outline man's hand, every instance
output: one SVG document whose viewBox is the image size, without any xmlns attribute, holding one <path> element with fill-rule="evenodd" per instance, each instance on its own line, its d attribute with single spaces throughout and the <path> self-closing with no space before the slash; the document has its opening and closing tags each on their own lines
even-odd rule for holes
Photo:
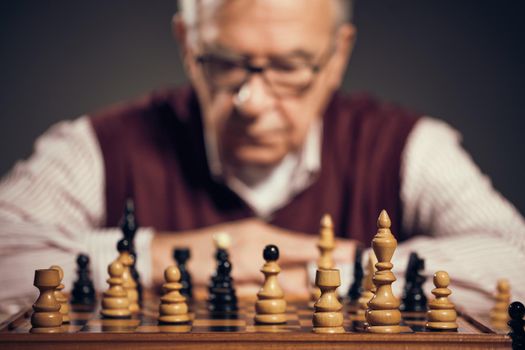
<svg viewBox="0 0 525 350">
<path fill-rule="evenodd" d="M 279 264 L 283 270 L 282 276 L 290 275 L 290 279 L 280 278 L 283 288 L 288 292 L 302 293 L 307 286 L 306 271 L 305 267 L 307 263 L 318 259 L 319 255 L 317 247 L 318 236 L 285 230 L 268 224 L 258 219 L 247 219 L 238 221 L 221 224 L 198 230 L 178 233 L 156 233 L 152 243 L 153 267 L 154 283 L 158 284 L 163 282 L 163 270 L 173 262 L 171 254 L 174 246 L 186 246 L 190 248 L 192 256 L 189 265 L 193 280 L 196 285 L 207 285 L 211 274 L 215 269 L 215 248 L 213 240 L 213 235 L 219 232 L 227 232 L 232 237 L 232 243 L 229 249 L 230 258 L 233 267 L 232 275 L 239 287 L 243 285 L 260 285 L 264 277 L 259 270 L 264 263 L 262 252 L 267 243 L 278 245 L 280 252 Z M 343 239 L 337 239 L 333 256 L 336 263 L 351 263 L 354 257 L 355 241 Z M 300 271 L 305 271 L 303 275 Z"/>
</svg>

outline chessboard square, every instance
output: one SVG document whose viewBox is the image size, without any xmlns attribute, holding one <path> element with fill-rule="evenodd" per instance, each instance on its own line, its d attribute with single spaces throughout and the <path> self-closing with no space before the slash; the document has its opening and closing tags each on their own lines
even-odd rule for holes
<svg viewBox="0 0 525 350">
<path fill-rule="evenodd" d="M 136 333 L 159 333 L 160 331 L 160 327 L 162 326 L 154 325 L 142 325 L 138 327 L 135 330 Z"/>
<path fill-rule="evenodd" d="M 233 319 L 197 319 L 192 323 L 196 327 L 205 327 L 226 326 L 243 326 L 247 325 L 245 320 Z"/>
<path fill-rule="evenodd" d="M 284 325 L 251 325 L 246 327 L 246 331 L 248 332 L 252 332 L 257 333 L 255 332 L 268 333 L 278 333 L 299 331 L 301 326 L 293 326 L 286 324 L 282 324 Z"/>
<path fill-rule="evenodd" d="M 312 319 L 299 319 L 299 323 L 301 326 L 302 327 L 307 327 L 311 328 L 313 326 L 312 323 Z"/>
<path fill-rule="evenodd" d="M 140 326 L 135 329 L 134 333 L 187 333 L 191 332 L 192 328 L 191 324 L 175 324 L 171 325 L 165 324 L 160 325 L 152 325 Z"/>
<path fill-rule="evenodd" d="M 17 333 L 28 333 L 32 327 L 29 321 L 27 321 L 13 329 L 12 332 Z"/>
<path fill-rule="evenodd" d="M 206 318 L 209 316 L 210 312 L 206 309 L 199 309 L 194 312 L 194 317 L 195 319 Z"/>
<path fill-rule="evenodd" d="M 456 321 L 458 325 L 458 331 L 462 333 L 479 333 L 479 330 L 472 324 L 468 322 L 464 319 L 462 318 L 458 318 Z"/>
<path fill-rule="evenodd" d="M 354 322 L 348 319 L 344 319 L 343 322 L 343 326 L 348 327 L 352 326 L 353 323 Z"/>
<path fill-rule="evenodd" d="M 85 325 L 74 325 L 71 324 L 67 325 L 62 325 L 62 329 L 63 328 L 65 333 L 76 333 L 80 331 L 84 326 Z"/>
<path fill-rule="evenodd" d="M 86 320 L 80 319 L 71 319 L 70 323 L 69 323 L 70 325 L 79 326 L 83 326 L 87 324 L 89 320 L 90 319 L 84 319 Z"/>
<path fill-rule="evenodd" d="M 143 316 L 140 321 L 140 324 L 144 326 L 157 325 L 158 321 L 158 319 L 153 317 L 145 316 Z"/>
<path fill-rule="evenodd" d="M 159 317 L 159 313 L 157 308 L 156 310 L 142 310 L 141 314 L 143 318 L 146 317 L 157 319 Z"/>
<path fill-rule="evenodd" d="M 301 323 L 298 318 L 295 319 L 286 321 L 286 325 L 288 326 L 301 327 Z"/>
<path fill-rule="evenodd" d="M 87 332 L 88 333 L 135 333 L 136 328 L 134 327 L 108 327 L 100 325 L 101 326 L 87 326 L 83 328 L 82 328 L 81 332 L 83 333 Z"/>
<path fill-rule="evenodd" d="M 192 332 L 193 326 L 190 324 L 182 324 L 174 325 L 176 324 L 172 325 L 160 325 L 156 328 L 156 332 L 167 333 L 188 333 Z M 139 327 L 138 330 L 141 328 L 143 327 Z"/>
<path fill-rule="evenodd" d="M 297 310 L 296 314 L 302 318 L 304 318 L 301 316 L 307 316 L 311 318 L 313 314 L 313 310 L 307 309 L 300 309 L 298 310 Z"/>
<path fill-rule="evenodd" d="M 297 311 L 297 307 L 295 305 L 288 303 L 287 307 L 286 308 L 286 312 L 289 313 L 295 313 Z"/>
<path fill-rule="evenodd" d="M 299 315 L 298 315 L 294 313 L 288 313 L 286 314 L 287 320 L 288 323 L 294 321 L 298 321 L 299 319 Z"/>
<path fill-rule="evenodd" d="M 413 331 L 412 328 L 408 326 L 404 326 L 402 325 L 400 326 L 401 330 L 401 333 L 414 333 L 414 329 Z"/>
<path fill-rule="evenodd" d="M 425 320 L 426 318 L 426 312 L 402 312 L 402 316 L 404 320 Z"/>
<path fill-rule="evenodd" d="M 193 326 L 191 332 L 194 333 L 200 333 L 221 332 L 235 332 L 237 333 L 241 332 L 245 332 L 246 327 L 244 326 L 233 326 L 215 325 L 213 326 Z"/>
<path fill-rule="evenodd" d="M 84 312 L 75 312 L 69 314 L 71 320 L 88 320 L 92 318 L 93 316 L 93 314 L 92 313 Z"/>
<path fill-rule="evenodd" d="M 87 326 L 90 327 L 103 327 L 101 326 L 107 327 L 109 327 L 135 328 L 139 325 L 141 321 L 138 319 L 93 319 L 88 321 Z"/>
</svg>

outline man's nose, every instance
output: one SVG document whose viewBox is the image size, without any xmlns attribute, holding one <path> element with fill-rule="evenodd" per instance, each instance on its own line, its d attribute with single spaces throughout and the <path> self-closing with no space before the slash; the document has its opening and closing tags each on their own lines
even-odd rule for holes
<svg viewBox="0 0 525 350">
<path fill-rule="evenodd" d="M 240 115 L 249 118 L 254 118 L 273 108 L 275 103 L 275 99 L 269 87 L 260 75 L 256 74 L 251 76 L 241 87 L 234 98 L 234 103 Z"/>
</svg>

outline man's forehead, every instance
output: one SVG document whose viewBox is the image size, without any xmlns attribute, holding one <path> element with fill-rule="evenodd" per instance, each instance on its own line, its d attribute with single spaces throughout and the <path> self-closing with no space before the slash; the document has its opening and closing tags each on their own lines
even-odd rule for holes
<svg viewBox="0 0 525 350">
<path fill-rule="evenodd" d="M 199 19 L 205 21 L 224 18 L 229 19 L 250 13 L 250 17 L 256 19 L 264 21 L 269 20 L 274 22 L 287 21 L 298 18 L 302 18 L 308 21 L 312 18 L 324 18 L 330 21 L 334 15 L 333 0 L 202 0 L 196 2 Z"/>
<path fill-rule="evenodd" d="M 197 25 L 199 32 L 199 41 L 207 46 L 212 46 L 218 42 L 222 45 L 243 50 L 251 47 L 261 49 L 270 48 L 277 51 L 295 51 L 304 49 L 304 46 L 319 47 L 318 41 L 325 41 L 332 30 L 334 13 L 331 0 L 204 0 L 199 3 Z"/>
</svg>

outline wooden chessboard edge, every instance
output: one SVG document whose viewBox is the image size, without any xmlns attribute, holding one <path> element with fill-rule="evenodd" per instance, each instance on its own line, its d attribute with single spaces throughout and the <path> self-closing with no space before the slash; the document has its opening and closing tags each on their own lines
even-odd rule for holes
<svg viewBox="0 0 525 350">
<path fill-rule="evenodd" d="M 225 341 L 234 343 L 238 341 L 258 343 L 277 341 L 284 341 L 296 343 L 322 341 L 332 343 L 344 342 L 348 343 L 364 341 L 368 343 L 393 343 L 397 342 L 412 343 L 440 343 L 445 344 L 458 343 L 482 344 L 491 343 L 496 344 L 505 343 L 510 344 L 511 339 L 508 335 L 496 334 L 447 333 L 447 337 L 443 337 L 443 333 L 430 332 L 426 333 L 378 334 L 351 332 L 335 334 L 296 333 L 292 332 L 240 332 L 170 333 L 156 332 L 148 333 L 132 332 L 110 333 L 79 333 L 72 333 L 37 334 L 21 333 L 0 333 L 0 344 L 7 342 L 44 342 L 48 341 L 59 342 L 97 342 L 103 341 L 130 342 L 146 342 L 161 343 L 165 341 L 197 342 L 210 341 Z"/>
</svg>

